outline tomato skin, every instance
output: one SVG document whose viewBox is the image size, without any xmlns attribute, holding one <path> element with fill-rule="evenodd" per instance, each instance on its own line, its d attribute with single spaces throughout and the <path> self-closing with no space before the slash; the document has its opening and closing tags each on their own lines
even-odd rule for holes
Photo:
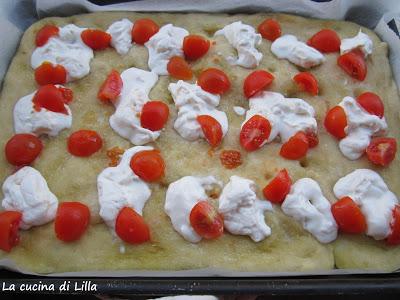
<svg viewBox="0 0 400 300">
<path fill-rule="evenodd" d="M 397 149 L 397 144 L 396 139 L 392 138 L 384 137 L 377 137 L 372 139 L 369 145 L 366 150 L 367 157 L 373 164 L 378 165 L 384 167 L 388 166 L 394 159 L 396 155 Z"/>
<path fill-rule="evenodd" d="M 140 115 L 141 126 L 152 131 L 157 131 L 162 129 L 165 125 L 168 119 L 169 115 L 169 110 L 168 105 L 161 101 L 150 101 L 145 103 L 142 109 L 141 116 Z"/>
<path fill-rule="evenodd" d="M 306 131 L 305 133 L 309 144 L 309 148 L 313 148 L 319 145 L 319 139 L 317 133 L 313 131 Z"/>
<path fill-rule="evenodd" d="M 54 227 L 55 232 L 58 239 L 64 242 L 72 242 L 80 239 L 86 231 L 90 221 L 90 210 L 86 205 L 79 202 L 64 202 L 59 204 L 57 211 L 55 220 Z"/>
<path fill-rule="evenodd" d="M 171 57 L 167 65 L 167 70 L 170 76 L 171 76 L 177 79 L 185 80 L 189 80 L 193 77 L 193 73 L 189 65 L 183 58 L 178 56 L 173 56 L 175 57 Z"/>
<path fill-rule="evenodd" d="M 99 90 L 98 95 L 98 100 L 99 98 L 102 102 L 106 102 L 110 101 L 113 102 L 117 99 L 120 94 L 122 90 L 123 84 L 123 82 L 118 71 L 114 70 L 112 70 L 108 75 L 106 79 L 102 84 Z"/>
<path fill-rule="evenodd" d="M 111 35 L 101 30 L 95 29 L 86 29 L 81 33 L 81 37 L 84 43 L 88 46 L 94 50 L 103 50 L 110 46 L 111 39 Z"/>
<path fill-rule="evenodd" d="M 49 84 L 40 87 L 35 94 L 32 100 L 35 111 L 39 111 L 43 108 L 54 112 L 68 115 L 68 111 L 65 105 L 67 101 L 65 98 L 63 91 L 58 88 L 54 85 Z"/>
<path fill-rule="evenodd" d="M 281 36 L 281 28 L 279 24 L 276 20 L 272 19 L 265 19 L 258 27 L 258 31 L 264 39 L 266 39 L 270 41 L 274 41 Z"/>
<path fill-rule="evenodd" d="M 7 252 L 10 252 L 12 248 L 18 244 L 20 239 L 18 231 L 19 229 L 20 223 L 22 219 L 22 213 L 17 211 L 2 211 L 0 214 L 0 249 Z"/>
<path fill-rule="evenodd" d="M 365 232 L 367 228 L 366 220 L 361 210 L 355 202 L 349 197 L 344 197 L 335 203 L 331 206 L 331 210 L 332 214 L 338 225 L 338 227 L 341 232 L 353 234 L 360 234 Z"/>
<path fill-rule="evenodd" d="M 35 78 L 36 82 L 40 85 L 53 84 L 62 84 L 66 83 L 67 77 L 67 72 L 65 68 L 61 65 L 54 65 L 51 63 L 47 62 L 43 62 L 39 67 L 35 69 Z"/>
<path fill-rule="evenodd" d="M 140 20 L 136 20 L 133 26 L 131 34 L 132 36 L 132 41 L 133 41 L 138 44 L 142 45 L 146 43 L 151 37 L 159 31 L 159 27 L 153 20 L 149 19 L 138 19 Z"/>
<path fill-rule="evenodd" d="M 63 98 L 63 100 L 65 104 L 69 104 L 73 99 L 73 91 L 70 89 L 62 87 L 58 87 L 58 89 L 61 93 Z"/>
<path fill-rule="evenodd" d="M 266 71 L 262 70 L 256 70 L 248 75 L 244 81 L 243 87 L 243 91 L 246 98 L 250 98 L 260 91 L 264 90 L 265 89 L 270 86 L 274 79 L 274 76 L 270 73 Z"/>
<path fill-rule="evenodd" d="M 198 78 L 197 84 L 204 90 L 213 94 L 222 94 L 226 92 L 230 89 L 231 84 L 229 79 L 226 74 L 222 71 L 218 69 L 214 68 L 209 68 L 202 71 Z"/>
<path fill-rule="evenodd" d="M 185 55 L 186 58 L 190 60 L 195 60 L 200 58 L 205 55 L 208 51 L 210 47 L 210 41 L 198 35 L 189 35 L 184 38 L 183 45 L 183 51 Z"/>
<path fill-rule="evenodd" d="M 38 31 L 36 35 L 35 42 L 37 47 L 40 47 L 46 44 L 49 39 L 54 36 L 57 36 L 59 33 L 59 29 L 57 26 L 51 25 L 45 25 Z"/>
<path fill-rule="evenodd" d="M 337 60 L 337 64 L 350 76 L 360 81 L 362 81 L 366 78 L 367 72 L 367 65 L 364 57 L 363 54 L 356 50 L 351 51 L 340 56 Z"/>
<path fill-rule="evenodd" d="M 389 235 L 386 240 L 387 245 L 399 245 L 400 243 L 400 205 L 396 205 L 393 210 L 392 213 L 391 229 L 391 233 Z"/>
<path fill-rule="evenodd" d="M 120 211 L 116 219 L 115 227 L 115 231 L 119 238 L 120 238 L 125 242 L 131 244 L 140 244 L 146 242 L 150 240 L 150 231 L 148 226 L 145 222 L 143 217 L 140 215 L 133 209 L 129 207 L 123 207 Z"/>
<path fill-rule="evenodd" d="M 242 127 L 240 134 L 240 143 L 243 148 L 247 151 L 254 151 L 260 148 L 264 141 L 268 139 L 271 131 L 271 126 L 269 121 L 265 118 L 259 115 L 255 115 L 249 119 Z"/>
<path fill-rule="evenodd" d="M 292 181 L 286 169 L 283 169 L 278 172 L 278 174 L 264 187 L 263 191 L 264 197 L 268 200 L 273 203 L 279 204 L 283 202 L 287 195 L 290 191 L 292 183 Z"/>
<path fill-rule="evenodd" d="M 309 148 L 308 138 L 304 132 L 300 131 L 290 138 L 287 142 L 283 144 L 280 150 L 280 155 L 286 159 L 295 160 L 302 158 L 306 155 Z"/>
<path fill-rule="evenodd" d="M 381 99 L 377 94 L 370 92 L 366 92 L 359 95 L 356 99 L 357 103 L 365 110 L 371 114 L 375 115 L 381 118 L 384 116 L 384 105 Z"/>
<path fill-rule="evenodd" d="M 90 156 L 101 149 L 103 144 L 102 138 L 96 131 L 88 130 L 78 130 L 70 135 L 68 139 L 68 150 L 72 155 L 80 157 L 86 157 Z"/>
<path fill-rule="evenodd" d="M 193 228 L 198 235 L 205 239 L 215 239 L 219 237 L 223 234 L 224 229 L 223 220 L 222 216 L 218 213 L 214 207 L 206 201 L 199 201 L 192 209 L 190 215 L 190 222 Z"/>
<path fill-rule="evenodd" d="M 21 166 L 30 165 L 40 154 L 43 148 L 43 144 L 39 138 L 31 134 L 16 134 L 5 144 L 5 153 L 7 161 L 11 164 L 17 166 Z"/>
<path fill-rule="evenodd" d="M 318 82 L 314 75 L 312 73 L 306 72 L 300 72 L 293 77 L 293 79 L 301 90 L 306 92 L 312 95 L 318 95 L 319 91 Z"/>
<path fill-rule="evenodd" d="M 133 156 L 130 162 L 130 166 L 133 172 L 143 180 L 147 182 L 154 182 L 158 180 L 164 176 L 165 167 L 165 163 L 158 150 L 145 150 L 137 153 Z"/>
<path fill-rule="evenodd" d="M 347 118 L 345 112 L 343 108 L 339 106 L 335 106 L 329 110 L 326 116 L 324 121 L 324 125 L 327 131 L 338 139 L 341 139 L 347 136 L 346 135 L 345 129 L 347 126 Z"/>
<path fill-rule="evenodd" d="M 216 147 L 220 144 L 222 140 L 223 134 L 222 128 L 219 122 L 214 118 L 208 115 L 201 115 L 197 116 L 197 121 L 198 121 L 200 125 L 206 140 L 212 147 Z"/>
<path fill-rule="evenodd" d="M 340 46 L 341 42 L 340 38 L 336 32 L 332 30 L 328 29 L 322 29 L 322 30 L 313 35 L 308 41 L 307 44 L 312 47 L 324 53 L 338 52 L 340 50 Z"/>
<path fill-rule="evenodd" d="M 240 151 L 234 150 L 223 150 L 220 155 L 220 160 L 223 166 L 228 169 L 233 169 L 238 167 L 242 164 L 241 155 Z"/>
</svg>

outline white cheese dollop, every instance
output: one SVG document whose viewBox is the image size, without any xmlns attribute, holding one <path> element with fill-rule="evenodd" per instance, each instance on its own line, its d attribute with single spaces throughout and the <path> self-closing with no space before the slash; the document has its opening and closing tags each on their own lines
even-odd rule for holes
<svg viewBox="0 0 400 300">
<path fill-rule="evenodd" d="M 180 80 L 176 83 L 170 83 L 168 88 L 173 98 L 178 111 L 177 119 L 175 120 L 174 127 L 177 132 L 185 139 L 190 141 L 194 141 L 200 138 L 204 138 L 204 135 L 200 125 L 196 118 L 200 115 L 209 115 L 218 121 L 222 128 L 223 135 L 224 137 L 228 130 L 228 120 L 225 112 L 217 110 L 216 108 L 219 104 L 220 96 L 212 94 L 203 90 L 200 86 Z"/>
<path fill-rule="evenodd" d="M 271 203 L 265 200 L 259 200 L 255 192 L 256 186 L 253 181 L 237 176 L 231 176 L 228 184 L 224 188 L 219 199 L 219 213 L 223 214 L 224 222 L 224 226 L 230 233 L 238 235 L 249 235 L 253 241 L 258 242 L 271 235 L 271 229 L 265 222 L 264 212 L 272 209 Z"/>
<path fill-rule="evenodd" d="M 189 33 L 186 29 L 179 27 L 174 26 L 171 24 L 167 24 L 160 28 L 160 30 L 154 35 L 144 44 L 148 49 L 149 54 L 148 61 L 148 65 L 151 71 L 152 71 L 159 75 L 168 75 L 167 65 L 171 57 L 176 56 L 183 57 L 183 49 L 182 51 L 183 40 Z"/>
<path fill-rule="evenodd" d="M 372 137 L 384 135 L 387 130 L 387 124 L 384 117 L 382 119 L 375 115 L 369 113 L 362 108 L 354 98 L 350 97 L 346 97 L 338 104 L 344 109 L 347 119 L 347 125 L 345 129 L 346 137 L 340 140 L 339 147 L 344 156 L 351 160 L 355 160 L 361 157 L 370 143 Z"/>
<path fill-rule="evenodd" d="M 294 183 L 291 188 L 290 192 L 286 197 L 281 207 L 284 213 L 302 224 L 303 228 L 315 236 L 317 240 L 323 243 L 328 243 L 336 239 L 337 235 L 337 225 L 332 215 L 330 202 L 324 197 L 320 188 L 317 182 L 309 178 L 302 178 Z"/>
<path fill-rule="evenodd" d="M 365 217 L 367 225 L 367 235 L 372 236 L 374 239 L 379 240 L 386 238 L 391 232 L 390 224 L 392 219 L 392 210 L 398 202 L 396 195 L 390 191 L 385 183 L 378 173 L 368 169 L 356 169 L 356 170 L 338 180 L 333 189 L 335 196 L 339 199 L 347 196 L 351 198 L 360 208 Z"/>
<path fill-rule="evenodd" d="M 228 62 L 233 65 L 238 65 L 242 66 L 246 68 L 254 68 L 258 66 L 263 56 L 261 52 L 256 49 L 256 45 L 261 45 L 262 38 L 260 34 L 256 33 L 255 29 L 251 25 L 244 24 L 240 21 L 238 21 L 225 26 L 223 29 L 217 31 L 213 36 L 223 35 L 233 47 L 237 50 L 238 58 L 230 56 L 226 58 Z"/>
<path fill-rule="evenodd" d="M 202 238 L 194 230 L 190 223 L 190 215 L 191 211 L 196 204 L 201 201 L 206 201 L 208 198 L 207 191 L 210 191 L 217 186 L 222 187 L 222 183 L 217 180 L 212 176 L 203 177 L 185 176 L 170 184 L 166 193 L 166 197 L 164 209 L 166 213 L 170 218 L 174 229 L 187 240 L 190 242 L 195 243 L 199 242 Z"/>
<path fill-rule="evenodd" d="M 325 60 L 324 56 L 317 50 L 298 40 L 295 36 L 291 35 L 283 35 L 274 41 L 271 46 L 271 50 L 275 56 L 276 56 L 280 59 L 286 59 L 294 64 L 295 64 L 304 68 L 310 68 L 314 66 L 318 65 L 324 62 Z"/>
<path fill-rule="evenodd" d="M 71 127 L 72 123 L 72 114 L 69 106 L 65 104 L 68 114 L 53 112 L 44 108 L 40 108 L 40 111 L 36 111 L 32 101 L 36 91 L 35 92 L 23 97 L 16 102 L 13 112 L 14 126 L 15 133 L 31 133 L 38 136 L 43 135 L 56 136 L 63 130 Z"/>
<path fill-rule="evenodd" d="M 44 177 L 36 169 L 28 166 L 22 168 L 5 180 L 2 187 L 4 196 L 2 203 L 2 207 L 6 210 L 18 211 L 22 213 L 22 217 L 21 228 L 26 230 L 34 226 L 40 226 L 54 220 L 58 205 L 58 199 L 50 190 Z"/>
<path fill-rule="evenodd" d="M 152 131 L 141 126 L 140 115 L 144 104 L 149 101 L 148 95 L 153 86 L 157 83 L 158 77 L 155 73 L 136 68 L 130 68 L 121 73 L 121 78 L 123 82 L 123 87 L 121 93 L 114 104 L 116 108 L 115 112 L 110 118 L 110 126 L 115 132 L 135 145 L 143 145 L 157 139 L 160 135 L 160 131 Z"/>
<path fill-rule="evenodd" d="M 89 74 L 90 70 L 90 62 L 93 57 L 93 50 L 84 43 L 81 38 L 81 32 L 87 28 L 81 28 L 71 24 L 70 24 L 60 28 L 58 36 L 54 36 L 49 39 L 45 45 L 36 48 L 33 52 L 31 58 L 31 66 L 35 69 L 41 65 L 42 63 L 47 61 L 56 64 L 62 65 L 67 70 L 67 81 L 79 79 Z"/>
<path fill-rule="evenodd" d="M 145 204 L 151 195 L 151 191 L 146 183 L 135 174 L 130 167 L 131 158 L 137 153 L 142 151 L 153 150 L 153 147 L 141 146 L 136 146 L 125 151 L 119 163 L 116 167 L 109 167 L 105 169 L 98 175 L 97 182 L 98 193 L 100 208 L 99 214 L 109 227 L 114 229 L 116 219 L 120 210 L 124 207 L 129 207 L 135 210 L 138 214 L 142 215 L 142 211 Z"/>
<path fill-rule="evenodd" d="M 361 30 L 359 32 L 355 37 L 351 38 L 341 39 L 340 52 L 342 54 L 344 54 L 358 48 L 359 49 L 363 52 L 365 57 L 366 57 L 371 54 L 372 54 L 373 47 L 373 43 L 372 41 L 367 34 L 364 34 Z"/>
<path fill-rule="evenodd" d="M 264 91 L 249 99 L 249 109 L 246 113 L 246 118 L 241 127 L 254 115 L 260 115 L 266 118 L 270 122 L 271 128 L 271 132 L 269 138 L 261 144 L 263 145 L 272 141 L 279 135 L 283 144 L 299 131 L 310 132 L 317 132 L 317 124 L 313 107 L 303 100 L 296 98 L 285 98 L 282 94 L 268 91 Z"/>
<path fill-rule="evenodd" d="M 133 23 L 129 20 L 125 18 L 124 19 L 117 21 L 110 25 L 107 31 L 111 36 L 111 46 L 115 48 L 118 53 L 122 55 L 127 54 L 130 49 L 132 45 L 132 38 L 131 31 L 132 33 Z"/>
<path fill-rule="evenodd" d="M 245 115 L 246 111 L 245 108 L 244 108 L 240 106 L 234 106 L 233 109 L 235 113 L 239 116 L 241 116 Z"/>
</svg>

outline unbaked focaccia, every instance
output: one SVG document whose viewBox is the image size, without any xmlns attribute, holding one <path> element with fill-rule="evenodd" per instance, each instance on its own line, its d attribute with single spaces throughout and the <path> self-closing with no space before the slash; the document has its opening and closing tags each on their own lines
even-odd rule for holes
<svg viewBox="0 0 400 300">
<path fill-rule="evenodd" d="M 338 268 L 394 270 L 400 266 L 400 248 L 390 244 L 398 243 L 399 158 L 395 156 L 395 138 L 399 136 L 399 98 L 387 57 L 387 46 L 371 31 L 349 22 L 310 19 L 282 14 L 227 15 L 219 14 L 143 14 L 127 12 L 105 12 L 61 18 L 46 18 L 32 25 L 25 33 L 5 79 L 0 99 L 0 145 L 6 152 L 0 156 L 0 177 L 4 212 L 0 216 L 0 247 L 0 258 L 11 258 L 19 268 L 41 273 L 96 270 L 183 270 L 209 267 L 243 271 L 314 271 Z"/>
</svg>

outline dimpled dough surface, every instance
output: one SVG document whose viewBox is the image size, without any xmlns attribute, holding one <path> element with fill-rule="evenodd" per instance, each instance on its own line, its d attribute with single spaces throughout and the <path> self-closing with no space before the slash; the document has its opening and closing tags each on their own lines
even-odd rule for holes
<svg viewBox="0 0 400 300">
<path fill-rule="evenodd" d="M 205 141 L 187 142 L 172 129 L 177 113 L 167 87 L 173 79 L 162 75 L 150 95 L 150 99 L 161 99 L 169 105 L 171 114 L 165 130 L 153 145 L 161 150 L 166 163 L 166 176 L 160 184 L 151 184 L 152 194 L 144 209 L 144 217 L 150 227 L 152 235 L 151 242 L 136 246 L 126 245 L 126 253 L 120 253 L 120 243 L 113 239 L 109 230 L 98 215 L 99 207 L 97 199 L 96 177 L 108 164 L 106 150 L 116 146 L 127 148 L 131 145 L 113 132 L 107 120 L 115 109 L 110 105 L 103 105 L 95 98 L 99 87 L 112 68 L 121 71 L 131 67 L 147 69 L 147 48 L 135 44 L 126 56 L 120 56 L 113 48 L 95 52 L 89 76 L 66 85 L 74 91 L 74 102 L 70 105 L 73 115 L 72 129 L 63 131 L 57 138 L 44 139 L 45 149 L 33 166 L 41 172 L 60 201 L 82 201 L 90 207 L 92 215 L 91 226 L 79 242 L 65 244 L 56 239 L 52 223 L 22 232 L 21 244 L 9 254 L 0 251 L 0 258 L 10 258 L 22 269 L 43 273 L 96 270 L 179 270 L 209 267 L 249 271 L 313 271 L 333 269 L 335 264 L 340 268 L 368 268 L 392 271 L 400 266 L 400 247 L 388 248 L 384 244 L 365 237 L 341 237 L 329 246 L 321 244 L 292 219 L 284 215 L 276 205 L 274 211 L 266 213 L 266 222 L 272 229 L 272 236 L 256 244 L 246 236 L 235 236 L 225 233 L 220 239 L 191 244 L 176 233 L 163 209 L 167 185 L 185 175 L 213 175 L 227 183 L 230 176 L 236 174 L 254 180 L 258 185 L 260 198 L 262 187 L 282 168 L 287 168 L 294 180 L 304 177 L 310 177 L 318 181 L 327 198 L 334 202 L 332 187 L 339 178 L 357 168 L 373 168 L 365 158 L 352 162 L 346 159 L 339 151 L 337 141 L 326 133 L 322 124 L 327 109 L 339 103 L 344 96 L 355 96 L 367 90 L 378 93 L 384 101 L 390 136 L 399 137 L 399 99 L 387 57 L 387 47 L 371 30 L 363 29 L 374 41 L 374 50 L 368 61 L 368 75 L 364 82 L 354 81 L 336 66 L 337 53 L 325 55 L 326 63 L 312 69 L 319 81 L 320 95 L 315 97 L 297 91 L 291 79 L 299 70 L 296 66 L 284 60 L 278 60 L 270 51 L 270 42 L 264 39 L 259 47 L 264 56 L 259 67 L 274 73 L 275 80 L 270 89 L 291 97 L 303 98 L 316 109 L 321 144 L 301 162 L 284 160 L 279 155 L 280 144 L 272 143 L 253 153 L 246 153 L 240 149 L 238 137 L 243 117 L 235 115 L 232 108 L 237 105 L 249 108 L 242 92 L 243 79 L 252 71 L 238 66 L 230 66 L 223 57 L 236 53 L 223 37 L 213 38 L 213 32 L 232 22 L 240 20 L 255 27 L 269 15 L 264 14 L 248 15 L 170 14 L 140 14 L 125 12 L 106 12 L 60 18 L 43 19 L 30 27 L 26 32 L 5 79 L 0 101 L 0 149 L 13 134 L 12 109 L 17 100 L 37 89 L 30 61 L 36 32 L 45 24 L 65 25 L 71 23 L 84 27 L 107 29 L 113 22 L 125 17 L 131 20 L 146 17 L 153 18 L 160 26 L 169 23 L 186 28 L 191 34 L 199 34 L 217 41 L 207 55 L 192 64 L 196 76 L 204 68 L 213 66 L 223 69 L 231 79 L 232 89 L 221 98 L 220 108 L 227 113 L 230 127 L 221 147 L 211 154 Z M 281 25 L 283 33 L 293 34 L 304 41 L 322 28 L 336 29 L 341 38 L 354 36 L 361 26 L 352 23 L 335 21 L 314 20 L 288 15 L 274 15 Z M 103 149 L 89 158 L 72 157 L 66 150 L 66 139 L 71 132 L 80 129 L 92 129 L 101 133 L 105 142 Z M 232 170 L 224 169 L 218 160 L 221 149 L 241 150 L 243 163 L 239 168 Z M 400 196 L 399 175 L 399 155 L 390 167 L 378 170 L 392 191 Z M 4 155 L 0 155 L 0 183 L 14 170 L 6 161 Z"/>
</svg>

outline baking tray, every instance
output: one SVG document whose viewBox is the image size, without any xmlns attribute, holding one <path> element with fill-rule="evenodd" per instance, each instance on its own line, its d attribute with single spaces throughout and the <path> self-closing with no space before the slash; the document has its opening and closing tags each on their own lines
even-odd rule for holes
<svg viewBox="0 0 400 300">
<path fill-rule="evenodd" d="M 394 295 L 400 295 L 400 272 L 393 273 L 332 275 L 257 277 L 108 277 L 97 278 L 93 277 L 48 277 L 24 274 L 2 269 L 0 273 L 0 295 L 8 300 L 7 295 L 18 293 L 30 293 L 28 292 L 20 291 L 19 287 L 24 284 L 40 284 L 49 286 L 54 283 L 55 291 L 40 291 L 44 294 L 60 294 L 58 287 L 66 281 L 70 281 L 73 286 L 76 282 L 79 287 L 86 281 L 96 286 L 96 291 L 86 290 L 71 290 L 62 292 L 66 294 L 105 294 L 139 296 L 143 299 L 150 297 L 187 294 L 194 295 L 206 294 L 219 295 L 234 295 L 285 296 L 313 295 L 318 296 L 351 296 L 351 299 L 367 296 L 384 296 L 389 300 Z M 126 2 L 128 0 L 90 0 L 94 5 L 105 5 Z M 14 283 L 16 291 L 1 291 L 3 285 L 10 287 Z M 332 0 L 309 0 L 316 2 L 328 2 Z"/>
</svg>

